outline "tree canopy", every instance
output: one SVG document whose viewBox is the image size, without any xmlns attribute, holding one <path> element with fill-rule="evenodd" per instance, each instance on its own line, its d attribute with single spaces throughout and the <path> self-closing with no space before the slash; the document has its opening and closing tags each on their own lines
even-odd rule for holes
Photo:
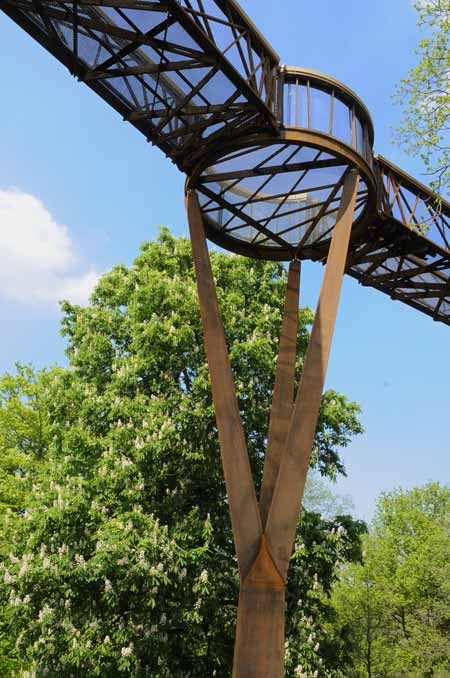
<svg viewBox="0 0 450 678">
<path fill-rule="evenodd" d="M 144 244 L 131 267 L 118 266 L 102 277 L 87 308 L 64 303 L 63 333 L 67 337 L 69 366 L 34 375 L 25 369 L 4 378 L 0 414 L 0 432 L 12 454 L 24 453 L 31 466 L 21 462 L 2 469 L 7 482 L 16 482 L 19 465 L 21 493 L 16 502 L 5 502 L 8 549 L 3 561 L 3 626 L 5 666 L 24 675 L 193 677 L 230 675 L 238 588 L 238 581 L 199 313 L 189 242 L 163 231 L 158 241 Z M 261 475 L 286 279 L 282 265 L 212 252 L 212 260 L 255 482 Z M 328 597 L 341 565 L 360 559 L 360 537 L 365 524 L 332 511 L 304 510 L 293 557 L 287 596 L 287 676 L 337 676 L 346 651 L 344 639 L 331 636 L 324 627 L 333 614 Z M 361 429 L 358 406 L 331 389 L 324 394 L 312 461 L 317 473 L 329 479 L 344 471 L 339 452 Z M 312 315 L 307 309 L 300 313 L 297 378 L 301 370 Z M 13 438 L 10 412 L 22 408 L 23 429 Z M 40 429 L 38 401 L 46 404 Z M 25 394 L 34 385 L 39 387 L 31 401 Z M 23 440 L 33 440 L 23 451 Z"/>
<path fill-rule="evenodd" d="M 372 530 L 364 541 L 364 564 L 349 565 L 346 569 L 333 595 L 338 614 L 338 628 L 349 638 L 353 668 L 347 675 L 357 677 L 438 676 L 450 675 L 450 488 L 436 483 L 429 483 L 423 487 L 410 490 L 398 490 L 384 495 L 380 498 Z"/>
<path fill-rule="evenodd" d="M 415 6 L 419 14 L 419 24 L 424 30 L 425 34 L 418 47 L 418 63 L 401 82 L 397 90 L 397 99 L 404 107 L 402 124 L 398 130 L 398 139 L 411 154 L 419 156 L 423 160 L 433 188 L 439 192 L 449 191 L 450 185 L 450 4 L 448 0 L 417 0 Z"/>
</svg>

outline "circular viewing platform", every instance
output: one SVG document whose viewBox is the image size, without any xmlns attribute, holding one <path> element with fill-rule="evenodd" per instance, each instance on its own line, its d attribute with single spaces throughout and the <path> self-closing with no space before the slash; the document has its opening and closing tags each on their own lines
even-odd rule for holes
<svg viewBox="0 0 450 678">
<path fill-rule="evenodd" d="M 211 154 L 207 153 L 188 178 L 187 187 L 197 189 L 209 239 L 226 249 L 257 258 L 285 260 L 298 259 L 322 259 L 326 256 L 335 224 L 344 182 L 349 170 L 357 169 L 361 177 L 355 212 L 354 227 L 364 224 L 375 208 L 376 190 L 372 151 L 374 132 L 370 115 L 363 103 L 349 88 L 331 77 L 310 70 L 281 67 L 278 75 L 276 105 L 278 124 L 278 134 L 259 133 L 232 139 Z"/>
</svg>

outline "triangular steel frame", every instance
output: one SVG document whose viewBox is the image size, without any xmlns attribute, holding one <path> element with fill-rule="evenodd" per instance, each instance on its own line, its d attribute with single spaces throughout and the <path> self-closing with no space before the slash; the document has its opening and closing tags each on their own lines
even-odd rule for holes
<svg viewBox="0 0 450 678">
<path fill-rule="evenodd" d="M 258 504 L 243 430 L 210 261 L 200 203 L 194 190 L 187 191 L 186 202 L 203 329 L 230 513 L 241 582 L 233 670 L 233 678 L 282 678 L 284 674 L 284 641 L 285 587 L 318 418 L 326 372 L 347 258 L 359 181 L 357 170 L 350 170 L 346 175 L 336 223 L 331 242 L 317 309 L 295 402 L 294 391 L 300 272 L 300 262 L 294 261 L 290 264 L 269 428 L 269 434 L 260 500 Z"/>
</svg>

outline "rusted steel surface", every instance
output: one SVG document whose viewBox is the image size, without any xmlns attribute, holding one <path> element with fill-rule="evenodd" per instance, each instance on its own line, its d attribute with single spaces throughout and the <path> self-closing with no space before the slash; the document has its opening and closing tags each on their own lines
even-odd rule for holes
<svg viewBox="0 0 450 678">
<path fill-rule="evenodd" d="M 267 546 L 267 541 L 263 535 L 258 555 L 249 572 L 241 583 L 238 608 L 238 615 L 233 668 L 233 678 L 283 678 L 284 672 L 285 583 L 275 565 Z"/>
<path fill-rule="evenodd" d="M 198 199 L 194 192 L 188 192 L 186 202 L 204 336 L 217 422 L 223 466 L 236 551 L 241 574 L 248 572 L 256 556 L 262 533 L 260 515 L 248 455 L 245 438 L 241 421 L 217 297 Z"/>
<path fill-rule="evenodd" d="M 187 207 L 205 341 L 211 380 L 233 531 L 240 569 L 241 579 L 233 671 L 233 678 L 283 678 L 284 671 L 285 588 L 288 570 L 319 412 L 321 398 L 339 300 L 358 190 L 359 176 L 355 170 L 346 175 L 316 315 L 302 373 L 294 409 L 291 415 L 294 392 L 296 344 L 298 318 L 300 266 L 295 260 L 290 266 L 279 346 L 268 446 L 260 508 L 257 503 L 233 381 L 208 253 L 201 209 L 194 191 L 187 192 Z"/>
<path fill-rule="evenodd" d="M 233 673 L 233 678 L 281 678 L 284 674 L 284 647 L 285 581 L 276 568 L 263 532 L 235 390 L 216 293 L 198 199 L 194 192 L 187 192 L 186 202 L 202 322 L 218 430 L 233 533 L 241 578 Z M 294 278 L 299 273 L 298 266 L 293 265 L 291 273 L 291 282 L 295 286 L 288 295 L 288 308 L 293 311 L 292 296 L 298 296 L 298 283 Z"/>
<path fill-rule="evenodd" d="M 295 260 L 290 263 L 286 290 L 286 294 L 282 325 L 280 336 L 272 404 L 270 418 L 267 449 L 265 457 L 260 499 L 260 508 L 263 527 L 265 526 L 278 474 L 279 468 L 285 447 L 286 439 L 294 402 L 295 368 L 297 353 L 297 342 L 300 276 L 301 266 L 299 261 Z"/>
<path fill-rule="evenodd" d="M 339 301 L 358 188 L 359 178 L 356 172 L 350 172 L 346 178 L 337 220 L 329 253 L 323 282 L 309 345 L 307 351 L 283 457 L 266 525 L 266 533 L 268 544 L 278 570 L 286 578 L 296 530 L 319 412 L 321 399 Z"/>
</svg>

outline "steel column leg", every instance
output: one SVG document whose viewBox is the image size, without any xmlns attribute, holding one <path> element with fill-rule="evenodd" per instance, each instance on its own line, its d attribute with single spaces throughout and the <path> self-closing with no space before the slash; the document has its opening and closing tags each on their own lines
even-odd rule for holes
<svg viewBox="0 0 450 678">
<path fill-rule="evenodd" d="M 286 578 L 296 530 L 319 412 L 321 399 L 337 312 L 345 267 L 359 183 L 359 177 L 356 171 L 350 171 L 345 180 L 340 206 L 330 248 L 318 305 L 287 438 L 285 452 L 282 460 L 265 530 L 269 547 L 277 567 L 283 578 Z"/>
<path fill-rule="evenodd" d="M 241 582 L 238 609 L 238 614 L 232 678 L 284 678 L 285 610 L 285 582 L 278 571 L 268 549 L 266 540 L 263 535 L 258 555 L 249 573 Z"/>
<path fill-rule="evenodd" d="M 270 418 L 267 450 L 265 458 L 260 500 L 261 519 L 264 528 L 267 519 L 281 461 L 283 455 L 294 402 L 295 368 L 297 348 L 297 340 L 299 305 L 299 291 L 301 266 L 300 261 L 295 260 L 290 263 L 286 292 L 283 318 L 280 336 L 273 396 Z"/>
<path fill-rule="evenodd" d="M 203 329 L 217 423 L 223 467 L 237 557 L 241 576 L 247 573 L 256 558 L 262 533 L 260 514 L 254 486 L 242 424 L 240 416 L 217 297 L 204 230 L 203 220 L 198 199 L 194 191 L 189 191 L 186 198 L 187 209 Z"/>
</svg>

